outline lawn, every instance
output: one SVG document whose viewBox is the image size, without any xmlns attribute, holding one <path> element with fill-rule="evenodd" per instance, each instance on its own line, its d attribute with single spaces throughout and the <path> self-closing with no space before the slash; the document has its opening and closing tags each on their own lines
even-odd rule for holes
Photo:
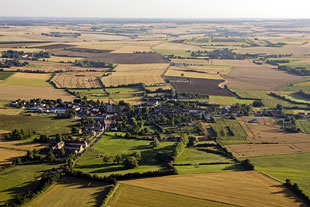
<svg viewBox="0 0 310 207">
<path fill-rule="evenodd" d="M 5 80 L 10 77 L 10 76 L 14 74 L 14 72 L 0 72 L 0 81 L 3 80 Z"/>
<path fill-rule="evenodd" d="M 245 144 L 247 135 L 243 128 L 242 127 L 237 120 L 233 120 L 222 118 L 216 118 L 216 123 L 212 124 L 211 125 L 213 129 L 216 133 L 217 135 L 217 139 L 220 143 L 225 145 L 232 144 Z"/>
<path fill-rule="evenodd" d="M 40 164 L 31 164 L 27 165 L 21 165 L 10 168 L 0 172 L 0 205 L 4 204 L 5 201 L 11 199 L 15 195 L 18 193 L 25 192 L 25 190 L 33 187 L 36 186 L 37 182 L 32 183 L 32 181 L 43 173 L 43 171 L 57 167 L 56 165 Z"/>
<path fill-rule="evenodd" d="M 310 161 L 309 163 L 310 157 L 310 153 L 298 153 L 300 154 L 279 155 L 256 157 L 249 158 L 254 165 L 256 170 L 261 171 L 278 179 L 283 182 L 288 178 L 294 183 L 296 182 L 305 193 L 310 197 Z"/>
<path fill-rule="evenodd" d="M 54 134 L 63 134 L 70 133 L 71 131 L 72 126 L 76 125 L 78 121 L 71 119 L 55 119 L 54 116 L 33 116 L 13 115 L 0 115 L 0 130 L 5 130 L 10 131 L 14 129 L 34 130 L 38 133 L 43 134 L 53 135 Z"/>
<path fill-rule="evenodd" d="M 227 207 L 232 205 L 225 204 L 212 201 L 194 198 L 187 196 L 170 193 L 138 187 L 128 185 L 124 184 L 121 184 L 113 196 L 108 205 L 112 207 L 127 207 L 131 206 L 131 207 L 135 206 L 154 207 L 158 206 L 163 207 L 178 207 L 180 206 L 185 207 L 189 207 L 193 206 L 198 207 L 204 207 L 208 206 L 217 207 Z"/>
<path fill-rule="evenodd" d="M 108 193 L 108 191 L 111 186 L 105 185 L 104 183 L 92 180 L 78 178 L 72 177 L 63 177 L 59 182 L 51 187 L 44 193 L 27 205 L 25 206 L 38 207 L 52 207 L 69 206 L 80 207 L 101 206 L 104 196 Z"/>
<path fill-rule="evenodd" d="M 252 104 L 253 102 L 253 100 L 249 100 L 239 99 L 234 97 L 222 96 L 209 96 L 209 103 L 212 104 L 229 105 L 233 105 L 237 103 L 244 104 Z"/>
</svg>

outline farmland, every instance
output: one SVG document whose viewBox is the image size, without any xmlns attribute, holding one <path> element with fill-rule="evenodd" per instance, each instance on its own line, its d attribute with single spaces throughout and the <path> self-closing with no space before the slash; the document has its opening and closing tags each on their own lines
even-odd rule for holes
<svg viewBox="0 0 310 207">
<path fill-rule="evenodd" d="M 55 84 L 57 88 L 102 88 L 100 80 L 104 73 L 94 72 L 85 73 L 87 72 L 83 73 L 58 73 L 53 77 L 51 81 Z"/>
<path fill-rule="evenodd" d="M 171 83 L 172 85 L 178 93 L 191 93 L 204 95 L 227 96 L 232 96 L 228 91 L 224 89 L 219 87 L 219 84 L 223 83 L 225 81 L 221 80 L 203 79 L 194 78 L 190 78 L 189 81 L 184 78 L 180 78 L 180 80 L 185 80 L 183 81 L 173 82 Z"/>
<path fill-rule="evenodd" d="M 114 86 L 118 86 L 132 84 L 144 83 L 146 85 L 151 85 L 161 83 L 165 83 L 161 76 L 164 72 L 168 66 L 168 64 L 120 64 L 115 68 L 115 72 L 112 72 L 112 74 L 108 76 L 101 78 L 102 83 L 107 87 Z"/>
<path fill-rule="evenodd" d="M 90 180 L 71 177 L 63 177 L 61 180 L 49 189 L 42 195 L 37 198 L 26 206 L 37 207 L 45 206 L 47 207 L 70 206 L 96 206 L 100 204 L 109 187 L 105 185 L 101 182 L 91 181 Z M 71 199 L 74 197 L 76 199 Z"/>
<path fill-rule="evenodd" d="M 15 195 L 23 192 L 34 187 L 38 184 L 38 181 L 34 182 L 30 182 L 32 181 L 37 177 L 41 175 L 45 170 L 52 169 L 53 167 L 57 167 L 56 165 L 42 164 L 28 164 L 24 165 L 21 165 L 10 168 L 0 172 L 0 205 L 3 205 L 6 200 L 11 199 Z"/>
<path fill-rule="evenodd" d="M 310 194 L 310 179 L 309 172 L 310 166 L 308 161 L 310 156 L 310 153 L 302 153 L 298 154 L 276 155 L 268 156 L 254 157 L 250 158 L 251 162 L 255 165 L 257 170 L 261 171 L 278 179 L 284 183 L 287 178 L 292 180 L 290 182 L 296 182 L 305 193 L 309 196 Z"/>
<path fill-rule="evenodd" d="M 122 183 L 153 190 L 159 190 L 165 192 L 207 200 L 233 205 L 244 206 L 299 206 L 300 204 L 281 184 L 266 177 L 258 173 L 251 171 L 253 172 L 238 172 L 216 173 L 202 174 L 188 175 L 170 176 L 155 178 L 151 178 L 126 181 L 122 181 Z M 244 186 L 248 186 L 245 189 Z"/>
<path fill-rule="evenodd" d="M 112 207 L 117 207 L 140 206 L 147 206 L 152 207 L 150 206 L 175 207 L 183 206 L 186 207 L 194 206 L 201 207 L 209 206 L 218 207 L 228 207 L 232 205 L 230 205 L 207 200 L 199 199 L 186 196 L 178 195 L 173 193 L 169 193 L 165 192 L 138 187 L 122 184 L 121 184 L 117 190 L 113 197 L 108 204 Z"/>
<path fill-rule="evenodd" d="M 6 80 L 8 78 L 15 73 L 11 72 L 1 72 L 0 75 L 0 81 Z"/>
<path fill-rule="evenodd" d="M 190 70 L 185 68 L 172 66 L 173 67 L 169 67 L 168 71 L 165 74 L 165 76 L 169 77 L 173 76 L 177 77 L 192 78 L 212 79 L 216 79 L 221 80 L 222 78 L 220 75 L 216 74 L 210 74 L 206 72 L 202 72 L 200 71 L 196 72 L 195 70 L 191 69 Z"/>
<path fill-rule="evenodd" d="M 252 104 L 253 102 L 253 100 L 239 99 L 235 97 L 221 96 L 209 96 L 209 103 L 211 104 L 228 105 L 233 105 L 237 103 L 244 104 Z"/>
</svg>

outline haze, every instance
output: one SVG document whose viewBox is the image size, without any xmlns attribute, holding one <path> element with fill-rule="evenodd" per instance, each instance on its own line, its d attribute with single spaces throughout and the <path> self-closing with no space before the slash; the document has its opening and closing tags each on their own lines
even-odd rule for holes
<svg viewBox="0 0 310 207">
<path fill-rule="evenodd" d="M 2 2 L 0 9 L 0 16 L 7 16 L 42 17 L 99 17 L 122 18 L 310 18 L 309 8 L 310 2 L 306 0 L 285 1 L 255 0 L 250 1 L 246 0 L 237 0 L 233 1 L 225 0 L 219 0 L 215 1 L 207 0 L 172 0 L 168 1 L 164 0 L 115 0 L 111 1 L 99 0 L 52 0 L 30 0 L 28 1 L 14 0 Z"/>
</svg>

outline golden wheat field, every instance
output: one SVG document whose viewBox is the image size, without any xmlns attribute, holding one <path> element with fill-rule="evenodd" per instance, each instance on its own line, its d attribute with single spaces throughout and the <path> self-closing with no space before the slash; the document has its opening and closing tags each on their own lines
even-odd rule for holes
<svg viewBox="0 0 310 207">
<path fill-rule="evenodd" d="M 77 73 L 58 73 L 52 78 L 52 82 L 56 85 L 57 88 L 102 88 L 100 80 L 104 73 L 96 72 L 86 72 L 82 73 L 81 72 Z"/>
<path fill-rule="evenodd" d="M 255 207 L 263 207 L 267 206 L 271 207 L 286 206 L 301 206 L 301 204 L 282 184 L 264 176 L 262 174 L 252 171 L 247 171 L 245 172 L 229 172 L 201 174 L 168 176 L 155 178 L 137 179 L 138 180 L 122 181 L 121 183 L 144 188 L 166 192 L 208 200 L 220 202 L 233 205 L 246 207 L 250 206 Z"/>
<path fill-rule="evenodd" d="M 204 71 L 198 70 L 190 69 L 187 67 L 180 67 L 170 66 L 168 70 L 165 74 L 165 76 L 170 77 L 178 77 L 193 78 L 212 79 L 219 79 L 219 80 L 223 79 L 220 74 L 214 73 L 209 73 Z"/>
<path fill-rule="evenodd" d="M 101 78 L 102 83 L 107 87 L 114 86 L 126 85 L 131 84 L 143 83 L 146 85 L 152 85 L 160 83 L 165 83 L 164 79 L 161 76 L 169 65 L 167 64 L 120 64 L 115 68 L 115 72 L 112 72 L 112 74 Z"/>
</svg>

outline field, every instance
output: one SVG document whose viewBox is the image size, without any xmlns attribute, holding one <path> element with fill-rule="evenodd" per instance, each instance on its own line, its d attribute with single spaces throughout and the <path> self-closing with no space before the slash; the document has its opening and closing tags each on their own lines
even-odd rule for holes
<svg viewBox="0 0 310 207">
<path fill-rule="evenodd" d="M 263 117 L 247 116 L 241 116 L 243 117 L 238 117 L 237 119 L 242 122 L 248 122 L 254 119 L 258 120 L 258 124 L 264 126 L 270 127 L 277 128 L 280 126 L 278 125 L 277 124 L 277 120 L 273 118 L 269 117 Z"/>
<path fill-rule="evenodd" d="M 8 78 L 15 73 L 11 72 L 0 72 L 0 81 L 6 80 Z"/>
<path fill-rule="evenodd" d="M 106 133 L 92 148 L 85 153 L 79 158 L 76 166 L 76 170 L 101 175 L 103 176 L 111 174 L 124 174 L 134 172 L 143 172 L 157 170 L 162 169 L 166 169 L 166 167 L 156 161 L 156 152 L 168 152 L 173 144 L 173 142 L 167 143 L 162 143 L 160 148 L 153 150 L 150 145 L 150 141 L 121 138 L 119 138 L 114 136 L 114 133 Z M 111 164 L 103 164 L 103 158 L 97 155 L 114 155 L 122 153 L 133 153 L 137 151 L 140 151 L 143 158 L 141 162 L 139 162 L 139 167 L 132 169 L 128 170 L 124 169 L 123 165 Z"/>
<path fill-rule="evenodd" d="M 296 182 L 301 189 L 310 197 L 310 177 L 309 172 L 310 166 L 309 161 L 310 157 L 310 153 L 301 153 L 299 154 L 277 155 L 257 157 L 253 157 L 249 158 L 254 165 L 256 169 L 274 177 L 278 179 L 283 182 L 288 178 L 292 183 Z"/>
<path fill-rule="evenodd" d="M 23 111 L 21 110 L 23 109 L 13 108 L 9 106 L 10 102 L 6 101 L 0 101 L 0 115 L 17 115 Z"/>
<path fill-rule="evenodd" d="M 217 207 L 228 207 L 232 205 L 230 205 L 207 200 L 199 199 L 181 195 L 154 190 L 122 184 L 121 184 L 113 196 L 108 205 L 112 207 L 132 207 L 137 206 L 154 207 L 158 206 L 165 207 L 178 207 L 180 206 L 189 207 L 193 206 L 198 207 L 204 207 L 208 206 Z"/>
<path fill-rule="evenodd" d="M 310 134 L 310 121 L 308 120 L 298 120 L 296 121 L 297 127 L 298 128 L 302 129 L 301 130 L 301 132 L 305 133 Z"/>
<path fill-rule="evenodd" d="M 97 72 L 86 72 L 82 73 L 58 73 L 52 78 L 52 82 L 54 82 L 57 88 L 102 88 L 101 84 L 100 79 L 103 75 L 103 73 Z"/>
<path fill-rule="evenodd" d="M 0 115 L 0 130 L 3 130 L 10 131 L 14 129 L 19 129 L 34 130 L 38 133 L 52 135 L 59 133 L 60 134 L 65 134 L 71 132 L 71 127 L 77 124 L 78 123 L 74 120 L 70 119 L 56 119 L 52 116 L 45 116 L 47 117 L 39 116 L 33 116 L 13 115 Z"/>
<path fill-rule="evenodd" d="M 173 76 L 177 77 L 192 78 L 210 79 L 214 79 L 219 80 L 223 79 L 219 74 L 215 74 L 204 72 L 200 70 L 197 72 L 193 69 L 187 69 L 187 68 L 171 66 L 165 74 L 165 76 L 169 77 Z"/>
<path fill-rule="evenodd" d="M 243 128 L 241 126 L 238 121 L 221 118 L 216 118 L 216 123 L 214 123 L 210 124 L 217 135 L 217 139 L 220 143 L 225 145 L 230 144 L 239 144 L 246 143 L 246 139 L 247 135 Z"/>
<path fill-rule="evenodd" d="M 104 196 L 109 188 L 110 187 L 101 182 L 90 180 L 78 178 L 70 177 L 63 177 L 60 181 L 51 187 L 44 193 L 27 205 L 25 206 L 38 207 L 44 206 L 47 207 L 70 206 L 80 207 L 99 206 L 102 202 Z"/>
<path fill-rule="evenodd" d="M 185 81 L 175 82 L 170 81 L 175 90 L 179 93 L 191 93 L 204 95 L 227 96 L 232 96 L 228 91 L 224 89 L 219 87 L 219 83 L 220 84 L 225 82 L 222 80 L 202 79 L 194 78 L 190 78 L 190 81 L 188 81 L 184 78 L 179 79 Z"/>
<path fill-rule="evenodd" d="M 237 103 L 244 104 L 252 104 L 253 102 L 253 100 L 251 100 L 239 99 L 235 97 L 219 96 L 209 96 L 209 103 L 211 104 L 228 105 L 233 105 Z"/>
<path fill-rule="evenodd" d="M 296 200 L 291 193 L 287 190 L 278 182 L 272 180 L 258 173 L 251 171 L 246 172 L 237 172 L 217 173 L 186 175 L 169 176 L 163 177 L 142 179 L 126 181 L 122 181 L 121 183 L 153 190 L 158 190 L 179 195 L 202 199 L 212 201 L 224 203 L 229 205 L 246 206 L 299 206 L 302 204 Z"/>
<path fill-rule="evenodd" d="M 292 82 L 304 79 L 300 76 L 292 75 L 282 71 L 279 71 L 270 67 L 265 66 L 257 65 L 248 61 L 237 61 L 233 66 L 230 73 L 229 73 L 223 77 L 228 80 L 228 84 L 227 84 L 229 88 L 246 89 L 270 90 L 276 90 Z M 233 64 L 232 61 L 221 60 L 216 62 L 226 65 Z"/>
<path fill-rule="evenodd" d="M 0 84 L 0 99 L 3 100 L 29 99 L 37 98 L 50 99 L 56 99 L 60 98 L 65 101 L 73 100 L 73 96 L 70 95 L 64 91 L 53 88 L 47 81 L 51 75 L 48 74 L 24 73 L 14 73 L 14 74 L 2 82 Z"/>
<path fill-rule="evenodd" d="M 15 195 L 19 193 L 25 192 L 26 189 L 30 189 L 34 187 L 39 183 L 37 182 L 31 182 L 33 181 L 39 176 L 43 173 L 43 171 L 57 167 L 56 165 L 42 164 L 29 164 L 25 165 L 21 165 L 10 168 L 0 172 L 0 205 L 3 205 L 5 201 L 11 199 Z"/>
<path fill-rule="evenodd" d="M 151 85 L 161 83 L 165 83 L 161 76 L 164 72 L 168 66 L 168 64 L 121 64 L 116 67 L 115 72 L 112 72 L 112 74 L 108 76 L 101 78 L 102 83 L 107 87 L 114 86 L 126 85 L 131 84 L 143 83 L 146 85 Z"/>
</svg>

